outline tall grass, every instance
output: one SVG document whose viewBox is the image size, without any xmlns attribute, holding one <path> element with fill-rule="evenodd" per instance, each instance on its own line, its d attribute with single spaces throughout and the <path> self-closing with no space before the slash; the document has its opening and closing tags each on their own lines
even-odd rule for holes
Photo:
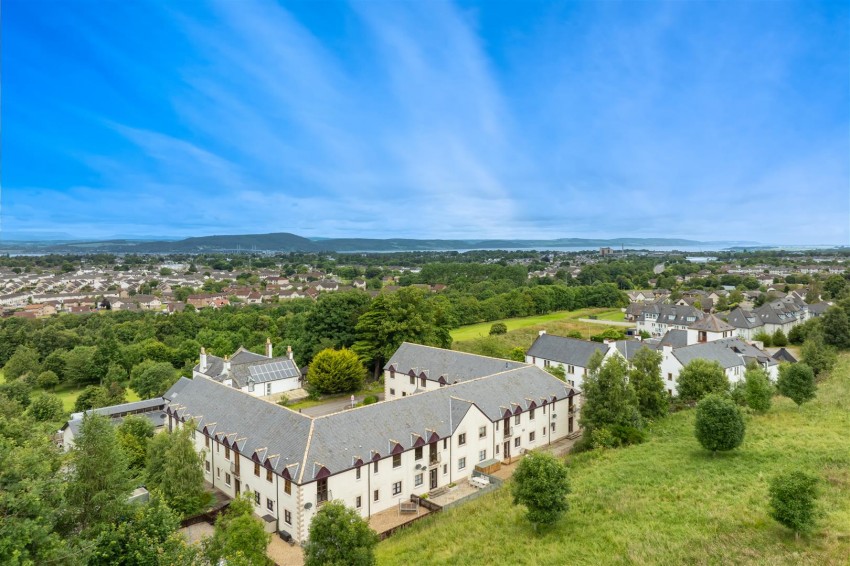
<svg viewBox="0 0 850 566">
<path fill-rule="evenodd" d="M 820 384 L 817 399 L 799 408 L 786 399 L 775 398 L 773 408 L 763 416 L 749 415 L 745 443 L 732 453 L 714 456 L 700 448 L 693 435 L 693 411 L 677 413 L 654 425 L 648 443 L 624 449 L 579 454 L 568 458 L 573 489 L 568 515 L 552 528 L 535 531 L 524 519 L 522 509 L 512 506 L 508 487 L 461 507 L 424 520 L 378 545 L 379 564 L 785 564 L 850 565 L 850 354 L 843 354 L 832 376 Z M 791 469 L 802 469 L 821 477 L 820 520 L 815 534 L 799 540 L 769 517 L 767 499 L 768 481 L 774 474 Z"/>
</svg>

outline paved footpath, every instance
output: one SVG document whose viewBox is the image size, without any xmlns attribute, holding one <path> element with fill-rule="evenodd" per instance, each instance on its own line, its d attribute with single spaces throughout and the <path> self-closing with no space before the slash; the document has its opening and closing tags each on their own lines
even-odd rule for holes
<svg viewBox="0 0 850 566">
<path fill-rule="evenodd" d="M 345 397 L 312 407 L 300 409 L 300 413 L 313 417 L 318 417 L 346 410 L 351 408 L 351 402 L 350 397 Z M 355 396 L 355 405 L 362 402 L 365 396 Z M 375 394 L 380 402 L 384 397 L 383 393 Z"/>
</svg>

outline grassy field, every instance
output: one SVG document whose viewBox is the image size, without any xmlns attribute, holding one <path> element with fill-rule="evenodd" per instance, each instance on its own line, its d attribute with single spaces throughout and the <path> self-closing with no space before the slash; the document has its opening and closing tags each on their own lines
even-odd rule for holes
<svg viewBox="0 0 850 566">
<path fill-rule="evenodd" d="M 308 408 L 322 405 L 331 401 L 349 397 L 353 394 L 350 393 L 345 393 L 341 394 L 329 395 L 316 399 L 306 399 L 285 405 L 291 409 L 296 411 L 300 409 Z M 353 393 L 357 397 L 361 396 L 376 395 L 384 392 L 383 384 L 379 381 L 370 381 L 365 384 L 363 388 Z"/>
<path fill-rule="evenodd" d="M 456 350 L 488 356 L 507 358 L 512 349 L 519 347 L 527 351 L 537 337 L 540 330 L 545 330 L 550 334 L 564 336 L 571 332 L 579 332 L 584 339 L 605 331 L 609 326 L 596 323 L 583 322 L 578 320 L 593 315 L 607 320 L 615 316 L 623 316 L 619 309 L 582 309 L 574 311 L 564 311 L 541 316 L 510 319 L 502 321 L 507 325 L 509 332 L 503 335 L 489 336 L 491 322 L 461 327 L 452 332 L 454 340 L 452 348 Z M 615 327 L 621 331 L 626 328 Z"/>
<path fill-rule="evenodd" d="M 574 322 L 578 319 L 594 315 L 603 320 L 623 320 L 623 315 L 619 309 L 584 309 L 573 311 L 559 311 L 544 315 L 514 318 L 463 326 L 451 331 L 451 335 L 454 341 L 465 341 L 489 336 L 489 331 L 492 325 L 498 322 L 505 323 L 509 332 L 510 331 L 557 322 L 564 323 Z M 618 316 L 620 318 L 607 318 Z M 597 330 L 594 334 L 602 331 Z M 590 328 L 598 328 L 598 326 Z"/>
<path fill-rule="evenodd" d="M 378 564 L 474 564 L 491 563 L 550 564 L 730 564 L 847 565 L 850 558 L 850 354 L 843 354 L 832 378 L 820 384 L 817 399 L 799 409 L 786 399 L 775 398 L 773 408 L 764 416 L 750 416 L 744 445 L 731 453 L 713 457 L 699 447 L 693 436 L 693 410 L 672 415 L 656 425 L 647 443 L 626 449 L 590 452 L 568 457 L 573 491 L 569 498 L 571 510 L 557 525 L 537 532 L 525 521 L 522 509 L 513 506 L 506 487 L 459 508 L 425 519 L 377 546 Z M 822 478 L 819 527 L 811 536 L 799 539 L 768 517 L 767 484 L 774 474 L 793 469 L 805 470 Z"/>
<path fill-rule="evenodd" d="M 84 388 L 78 387 L 66 387 L 60 386 L 50 393 L 52 393 L 58 396 L 63 402 L 63 409 L 67 412 L 71 412 L 73 411 L 76 400 L 82 392 Z M 127 388 L 126 393 L 126 402 L 132 402 L 140 400 L 140 397 L 131 388 Z"/>
</svg>

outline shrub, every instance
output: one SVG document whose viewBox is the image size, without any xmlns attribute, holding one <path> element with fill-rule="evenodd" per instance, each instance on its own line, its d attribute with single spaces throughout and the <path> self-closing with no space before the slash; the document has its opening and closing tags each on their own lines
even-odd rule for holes
<svg viewBox="0 0 850 566">
<path fill-rule="evenodd" d="M 37 377 L 36 384 L 41 388 L 47 390 L 52 390 L 58 385 L 59 381 L 57 374 L 52 371 L 48 370 L 43 372 Z"/>
<path fill-rule="evenodd" d="M 332 501 L 324 504 L 319 510 L 310 524 L 308 542 L 304 550 L 305 565 L 314 566 L 329 564 L 370 565 L 375 563 L 374 550 L 379 538 L 357 511 L 347 507 L 340 501 Z"/>
<path fill-rule="evenodd" d="M 513 476 L 513 481 L 511 485 L 514 505 L 520 504 L 526 507 L 528 520 L 534 524 L 551 524 L 555 522 L 570 508 L 566 497 L 570 490 L 567 467 L 551 454 L 532 452 L 520 461 Z"/>
<path fill-rule="evenodd" d="M 764 347 L 772 347 L 772 342 L 773 336 L 765 331 L 761 331 L 753 335 L 753 340 L 763 342 Z"/>
<path fill-rule="evenodd" d="M 741 413 L 739 409 L 730 398 L 715 394 L 709 394 L 697 404 L 696 411 L 695 435 L 702 446 L 716 454 L 717 451 L 726 451 L 736 448 L 742 443 L 745 432 L 745 424 Z"/>
<path fill-rule="evenodd" d="M 360 389 L 364 381 L 366 372 L 357 355 L 353 351 L 344 348 L 340 350 L 326 349 L 321 351 L 314 358 L 307 373 L 308 390 L 324 394 L 351 392 Z"/>
<path fill-rule="evenodd" d="M 771 511 L 770 515 L 781 524 L 794 531 L 797 536 L 802 532 L 808 532 L 814 527 L 816 516 L 817 478 L 800 471 L 794 471 L 776 476 L 770 483 L 769 491 Z"/>
<path fill-rule="evenodd" d="M 745 383 L 741 381 L 731 384 L 730 396 L 735 403 L 739 406 L 747 406 Z"/>
<path fill-rule="evenodd" d="M 744 390 L 745 404 L 755 411 L 761 413 L 768 411 L 771 407 L 773 392 L 773 388 L 766 372 L 762 368 L 754 367 L 747 370 L 745 374 Z"/>
<path fill-rule="evenodd" d="M 289 402 L 289 397 L 285 394 L 281 394 L 280 398 L 278 399 L 277 404 L 283 407 L 287 406 Z"/>
<path fill-rule="evenodd" d="M 494 335 L 502 335 L 507 333 L 507 327 L 505 323 L 500 322 L 492 324 L 489 331 L 489 335 L 493 336 Z"/>
<path fill-rule="evenodd" d="M 363 405 L 368 405 L 376 403 L 378 400 L 377 396 L 373 395 L 369 395 L 365 397 L 363 401 Z"/>
<path fill-rule="evenodd" d="M 788 343 L 788 339 L 784 333 L 781 329 L 777 329 L 772 336 L 772 345 L 778 347 L 785 347 Z"/>
<path fill-rule="evenodd" d="M 817 333 L 809 336 L 803 344 L 802 349 L 802 360 L 814 371 L 815 377 L 832 369 L 837 361 L 837 355 L 834 348 L 825 344 L 822 338 Z"/>
<path fill-rule="evenodd" d="M 579 339 L 583 339 L 583 336 L 581 332 L 576 330 L 572 330 L 572 331 L 567 332 L 567 337 L 572 338 Z"/>
</svg>

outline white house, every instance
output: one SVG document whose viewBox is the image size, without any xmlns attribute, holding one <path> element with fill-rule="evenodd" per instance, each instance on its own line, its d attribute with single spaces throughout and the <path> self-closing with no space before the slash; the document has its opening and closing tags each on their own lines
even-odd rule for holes
<svg viewBox="0 0 850 566">
<path fill-rule="evenodd" d="M 489 459 L 510 460 L 526 451 L 564 438 L 577 430 L 579 405 L 577 392 L 546 372 L 532 366 L 524 366 L 395 399 L 314 418 L 289 410 L 209 379 L 181 379 L 168 394 L 169 428 L 194 422 L 196 448 L 203 453 L 206 480 L 231 497 L 250 490 L 255 498 L 256 512 L 269 525 L 292 536 L 297 541 L 304 541 L 316 510 L 328 500 L 340 500 L 366 518 L 378 512 L 397 507 L 398 503 L 469 477 L 478 463 Z"/>
<path fill-rule="evenodd" d="M 301 387 L 301 373 L 294 361 L 292 352 L 290 347 L 286 357 L 273 358 L 271 341 L 267 339 L 265 356 L 253 353 L 241 347 L 230 357 L 226 356 L 222 358 L 206 353 L 205 348 L 201 348 L 199 364 L 193 368 L 193 378 L 204 378 L 213 380 L 228 386 L 233 387 L 257 396 L 266 396 L 293 390 Z"/>
</svg>

